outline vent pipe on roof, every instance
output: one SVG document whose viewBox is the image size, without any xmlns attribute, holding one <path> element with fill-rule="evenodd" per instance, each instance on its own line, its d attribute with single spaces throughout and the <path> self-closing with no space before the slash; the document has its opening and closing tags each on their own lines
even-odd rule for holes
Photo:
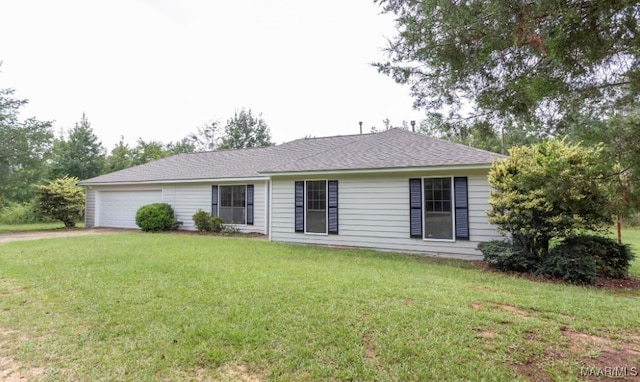
<svg viewBox="0 0 640 382">
<path fill-rule="evenodd" d="M 415 122 L 416 124 L 415 120 L 411 120 L 410 122 L 412 129 L 413 132 L 415 132 Z"/>
<path fill-rule="evenodd" d="M 359 121 L 360 134 L 362 134 L 362 128 L 363 122 L 361 121 Z"/>
</svg>

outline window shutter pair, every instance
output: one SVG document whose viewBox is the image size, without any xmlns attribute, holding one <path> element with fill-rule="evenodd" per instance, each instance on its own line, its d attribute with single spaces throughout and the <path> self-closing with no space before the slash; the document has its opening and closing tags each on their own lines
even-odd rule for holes
<svg viewBox="0 0 640 382">
<path fill-rule="evenodd" d="M 246 225 L 254 225 L 254 185 L 251 184 L 246 186 Z M 211 216 L 219 216 L 218 199 L 218 185 L 212 185 L 212 191 Z"/>
<path fill-rule="evenodd" d="M 331 180 L 327 182 L 328 190 L 328 234 L 338 234 L 339 221 L 338 220 L 338 180 Z M 305 207 L 304 202 L 305 185 L 304 181 L 294 181 L 295 189 L 295 232 L 304 232 L 304 211 Z"/>
<path fill-rule="evenodd" d="M 469 240 L 468 198 L 468 181 L 467 177 L 454 177 L 455 219 L 455 231 L 456 239 Z M 422 206 L 422 180 L 418 178 L 416 179 L 409 179 L 410 205 L 410 237 L 415 238 L 422 238 L 423 233 Z"/>
</svg>

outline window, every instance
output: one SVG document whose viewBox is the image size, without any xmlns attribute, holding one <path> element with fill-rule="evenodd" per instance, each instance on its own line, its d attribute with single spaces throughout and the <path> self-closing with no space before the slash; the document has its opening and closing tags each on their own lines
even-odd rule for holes
<svg viewBox="0 0 640 382">
<path fill-rule="evenodd" d="M 253 225 L 253 207 L 254 185 L 214 185 L 212 188 L 212 215 L 221 217 L 226 224 L 242 224 Z"/>
<path fill-rule="evenodd" d="M 327 198 L 326 181 L 322 180 L 317 181 L 306 181 L 306 212 L 306 227 L 305 232 L 310 233 L 327 233 Z"/>
<path fill-rule="evenodd" d="M 424 238 L 429 239 L 442 239 L 449 240 L 453 239 L 453 224 L 452 201 L 452 189 L 451 178 L 426 178 L 423 180 L 424 212 Z"/>
<path fill-rule="evenodd" d="M 231 224 L 245 224 L 246 200 L 246 185 L 235 185 L 233 186 L 220 186 L 220 208 L 219 215 L 223 220 L 224 223 Z"/>
<path fill-rule="evenodd" d="M 467 177 L 443 177 L 435 178 L 409 179 L 410 223 L 410 237 L 437 240 L 469 239 L 468 198 L 468 190 Z"/>
<path fill-rule="evenodd" d="M 295 198 L 295 231 L 298 232 L 322 234 L 338 234 L 338 180 L 308 180 L 294 182 Z"/>
</svg>

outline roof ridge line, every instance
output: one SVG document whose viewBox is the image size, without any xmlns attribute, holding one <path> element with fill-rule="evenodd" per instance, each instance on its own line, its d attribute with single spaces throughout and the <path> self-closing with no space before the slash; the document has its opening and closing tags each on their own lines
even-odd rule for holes
<svg viewBox="0 0 640 382">
<path fill-rule="evenodd" d="M 330 150 L 333 150 L 337 148 L 342 148 L 349 145 L 357 143 L 359 141 L 354 140 L 340 145 L 331 146 L 329 149 L 320 151 L 319 152 L 315 152 L 308 155 L 299 157 L 294 160 L 304 160 L 312 157 L 326 152 Z M 333 137 L 321 137 L 318 139 L 322 138 L 326 138 L 345 137 L 343 136 L 335 136 Z M 365 134 L 354 134 L 350 136 L 356 136 L 363 135 Z M 374 134 L 366 134 L 371 136 Z M 282 163 L 279 160 L 278 164 Z"/>
</svg>

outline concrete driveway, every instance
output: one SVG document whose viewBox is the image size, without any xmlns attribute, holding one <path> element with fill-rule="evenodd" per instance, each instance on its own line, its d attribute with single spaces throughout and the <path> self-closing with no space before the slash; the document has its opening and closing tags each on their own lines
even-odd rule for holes
<svg viewBox="0 0 640 382">
<path fill-rule="evenodd" d="M 95 235 L 111 233 L 139 232 L 139 230 L 104 228 L 86 228 L 88 229 L 64 230 L 38 231 L 30 232 L 5 233 L 0 235 L 0 243 L 25 240 L 34 240 L 54 238 Z"/>
</svg>

